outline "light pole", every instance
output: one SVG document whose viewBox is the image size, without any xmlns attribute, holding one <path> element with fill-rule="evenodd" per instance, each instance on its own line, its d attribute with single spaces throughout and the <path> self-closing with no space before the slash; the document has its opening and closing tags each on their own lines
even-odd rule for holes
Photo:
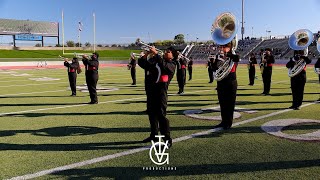
<svg viewBox="0 0 320 180">
<path fill-rule="evenodd" d="M 270 35 L 271 31 L 270 30 L 266 30 L 266 36 L 267 36 L 266 38 L 267 40 L 269 36 L 268 35 Z M 270 40 L 271 38 L 272 37 L 269 38 Z"/>
<path fill-rule="evenodd" d="M 241 29 L 242 39 L 243 41 L 244 31 L 245 33 L 244 24 L 244 0 L 242 0 L 242 25 Z"/>
</svg>

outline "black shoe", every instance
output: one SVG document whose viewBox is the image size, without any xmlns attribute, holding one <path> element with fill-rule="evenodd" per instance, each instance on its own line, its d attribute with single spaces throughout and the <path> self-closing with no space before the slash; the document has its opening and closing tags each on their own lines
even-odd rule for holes
<svg viewBox="0 0 320 180">
<path fill-rule="evenodd" d="M 300 107 L 296 107 L 294 108 L 292 109 L 294 110 L 300 110 Z"/>
<path fill-rule="evenodd" d="M 221 123 L 215 126 L 214 127 L 214 128 L 218 128 L 226 126 L 225 125 Z"/>
<path fill-rule="evenodd" d="M 158 140 L 154 137 L 149 136 L 149 137 L 141 141 L 144 143 L 151 142 L 152 141 L 156 141 Z"/>
<path fill-rule="evenodd" d="M 76 96 L 76 94 L 72 94 L 69 96 Z"/>
<path fill-rule="evenodd" d="M 98 102 L 96 101 L 92 101 L 87 104 L 98 104 Z"/>
<path fill-rule="evenodd" d="M 264 95 L 267 93 L 264 92 L 260 94 Z"/>
<path fill-rule="evenodd" d="M 207 83 L 212 83 L 214 81 L 210 81 Z"/>
<path fill-rule="evenodd" d="M 136 83 L 132 83 L 131 85 L 136 85 Z"/>
<path fill-rule="evenodd" d="M 263 95 L 267 96 L 268 95 L 272 95 L 270 93 L 266 93 Z"/>
<path fill-rule="evenodd" d="M 292 106 L 289 107 L 289 109 L 292 109 L 296 108 L 296 107 L 292 105 Z"/>
</svg>

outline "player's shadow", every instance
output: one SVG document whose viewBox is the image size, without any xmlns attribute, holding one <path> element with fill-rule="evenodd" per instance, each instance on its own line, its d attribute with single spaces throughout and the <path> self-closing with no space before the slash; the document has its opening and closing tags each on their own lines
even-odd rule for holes
<svg viewBox="0 0 320 180">
<path fill-rule="evenodd" d="M 280 170 L 292 170 L 304 168 L 318 167 L 320 163 L 320 159 L 312 159 L 310 160 L 297 160 L 285 161 L 263 162 L 241 163 L 215 164 L 198 164 L 174 166 L 177 170 L 143 170 L 143 165 L 140 167 L 100 167 L 85 169 L 81 168 L 68 170 L 64 171 L 56 172 L 52 174 L 59 178 L 78 179 L 89 179 L 102 178 L 125 179 L 131 179 L 135 180 L 147 178 L 152 178 L 156 177 L 158 178 L 171 177 L 178 176 L 176 177 L 199 176 L 204 175 L 205 177 L 210 176 L 214 179 L 217 174 L 217 178 L 224 174 L 249 173 L 253 173 L 273 171 Z M 137 164 L 134 165 L 138 166 Z"/>
<path fill-rule="evenodd" d="M 150 128 L 148 127 L 130 127 L 108 128 L 103 128 L 88 126 L 63 126 L 59 127 L 55 127 L 47 128 L 36 130 L 6 130 L 0 131 L 0 137 L 11 136 L 24 133 L 31 134 L 37 136 L 59 137 L 76 136 L 94 135 L 98 134 L 113 133 L 133 133 L 150 132 Z M 181 126 L 179 127 L 170 127 L 171 131 L 202 130 L 206 130 L 211 128 L 211 126 Z"/>
</svg>

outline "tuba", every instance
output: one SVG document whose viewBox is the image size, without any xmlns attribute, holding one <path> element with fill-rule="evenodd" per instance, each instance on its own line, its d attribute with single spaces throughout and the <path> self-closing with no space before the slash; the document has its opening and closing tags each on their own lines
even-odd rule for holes
<svg viewBox="0 0 320 180">
<path fill-rule="evenodd" d="M 221 14 L 215 19 L 215 20 L 212 25 L 211 32 L 211 36 L 214 42 L 218 45 L 225 45 L 231 42 L 232 42 L 232 47 L 231 51 L 234 53 L 237 48 L 238 43 L 237 42 L 237 37 L 236 35 L 238 26 L 237 21 L 235 17 L 232 13 L 226 12 Z M 220 81 L 226 77 L 230 72 L 234 64 L 234 62 L 229 58 L 226 59 L 218 58 L 221 62 L 218 66 L 218 68 L 215 73 L 214 78 L 218 81 Z"/>
<path fill-rule="evenodd" d="M 310 30 L 306 29 L 300 29 L 291 35 L 288 42 L 290 48 L 294 50 L 304 50 L 304 56 L 307 56 L 308 54 L 308 46 L 312 43 L 313 39 L 313 34 Z M 302 60 L 299 56 L 299 59 L 293 67 L 288 69 L 288 75 L 289 77 L 293 77 L 300 73 L 305 67 L 306 65 L 306 63 L 303 58 Z"/>
</svg>

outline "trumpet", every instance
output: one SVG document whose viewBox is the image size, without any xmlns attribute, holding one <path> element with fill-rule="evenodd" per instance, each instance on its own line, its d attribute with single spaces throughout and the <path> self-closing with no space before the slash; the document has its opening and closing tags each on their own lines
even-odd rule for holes
<svg viewBox="0 0 320 180">
<path fill-rule="evenodd" d="M 69 58 L 64 57 L 60 55 L 59 54 L 59 58 L 64 61 L 69 61 Z"/>
<path fill-rule="evenodd" d="M 81 58 L 85 57 L 86 58 L 90 60 L 91 60 L 91 55 L 87 54 L 77 53 L 75 51 L 74 56 L 74 57 Z"/>
<path fill-rule="evenodd" d="M 262 61 L 265 60 L 265 52 L 263 52 L 261 56 L 260 69 L 262 75 L 265 67 L 266 67 L 266 63 Z"/>
<path fill-rule="evenodd" d="M 140 46 L 140 48 L 146 51 L 150 51 L 150 49 L 154 46 L 148 45 L 148 44 L 144 42 L 139 39 L 137 39 L 136 44 L 136 45 Z M 158 52 L 161 57 L 162 55 L 163 57 L 164 53 L 162 50 L 155 48 Z"/>
<path fill-rule="evenodd" d="M 131 52 L 130 54 L 131 58 L 140 58 L 145 55 L 143 52 L 139 54 L 140 53 L 135 53 Z"/>
</svg>

